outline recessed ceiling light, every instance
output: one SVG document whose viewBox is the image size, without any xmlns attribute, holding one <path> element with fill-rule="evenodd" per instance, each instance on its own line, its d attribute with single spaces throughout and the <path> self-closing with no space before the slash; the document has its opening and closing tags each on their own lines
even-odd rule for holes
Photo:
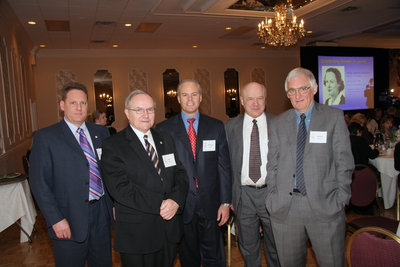
<svg viewBox="0 0 400 267">
<path fill-rule="evenodd" d="M 310 30 L 306 32 L 308 33 L 309 34 L 310 34 L 314 31 Z"/>
<path fill-rule="evenodd" d="M 116 48 L 120 46 L 118 44 L 114 44 L 113 47 L 114 48 Z"/>
<path fill-rule="evenodd" d="M 28 24 L 32 25 L 36 25 L 36 22 L 34 21 L 28 21 Z"/>
<path fill-rule="evenodd" d="M 191 46 L 194 48 L 198 48 L 198 46 L 196 45 Z"/>
<path fill-rule="evenodd" d="M 132 27 L 132 24 L 130 23 L 125 23 L 124 26 L 127 27 Z"/>
<path fill-rule="evenodd" d="M 262 46 L 259 48 L 263 49 L 266 49 L 266 46 Z"/>
<path fill-rule="evenodd" d="M 45 44 L 41 44 L 40 43 L 39 47 L 43 48 L 47 46 Z"/>
<path fill-rule="evenodd" d="M 232 28 L 228 26 L 229 27 L 225 27 L 226 30 L 231 30 Z"/>
</svg>

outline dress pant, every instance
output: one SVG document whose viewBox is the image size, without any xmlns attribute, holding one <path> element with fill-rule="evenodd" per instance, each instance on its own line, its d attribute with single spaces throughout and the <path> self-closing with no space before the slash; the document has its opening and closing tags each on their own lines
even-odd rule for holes
<svg viewBox="0 0 400 267">
<path fill-rule="evenodd" d="M 110 220 L 105 198 L 101 198 L 100 200 L 89 205 L 89 214 L 88 237 L 82 242 L 78 242 L 65 239 L 52 239 L 52 242 L 54 253 L 55 262 L 57 267 L 84 267 L 86 262 L 88 267 L 112 267 L 111 245 Z"/>
<path fill-rule="evenodd" d="M 120 253 L 122 266 L 125 267 L 172 267 L 176 254 L 177 248 L 176 244 L 169 243 L 165 243 L 162 249 L 153 253 L 145 254 L 140 254 Z"/>
<path fill-rule="evenodd" d="M 264 247 L 264 251 L 268 267 L 278 267 L 280 266 L 269 215 L 265 206 L 266 188 L 255 188 L 242 185 L 241 196 L 236 213 L 236 219 L 238 234 L 239 248 L 244 258 L 246 267 L 261 267 L 261 251 L 260 224 L 264 235 L 263 239 Z"/>
<path fill-rule="evenodd" d="M 203 210 L 198 204 L 200 200 L 198 198 L 196 208 L 191 222 L 184 225 L 184 234 L 182 242 L 179 248 L 179 252 L 181 264 L 182 267 L 200 267 L 201 263 L 205 267 L 225 267 L 226 265 L 225 252 L 223 243 L 222 232 L 218 225 L 217 216 L 217 211 L 214 220 L 207 219 Z"/>
<path fill-rule="evenodd" d="M 345 267 L 344 258 L 345 236 L 346 227 L 345 222 L 345 216 L 344 209 L 341 213 L 329 220 L 323 220 L 316 215 L 310 207 L 308 198 L 298 193 L 294 193 L 292 198 L 288 214 L 286 219 L 282 221 L 271 218 L 272 225 L 280 261 L 283 267 L 297 267 L 306 266 L 307 248 L 307 240 L 310 240 L 314 252 L 319 266 L 328 267 Z"/>
</svg>

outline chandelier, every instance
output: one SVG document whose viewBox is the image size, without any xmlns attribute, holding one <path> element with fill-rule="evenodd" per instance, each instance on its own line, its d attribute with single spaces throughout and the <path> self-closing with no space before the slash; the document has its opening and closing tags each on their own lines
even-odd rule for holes
<svg viewBox="0 0 400 267">
<path fill-rule="evenodd" d="M 258 32 L 257 34 L 260 40 L 265 44 L 271 46 L 291 46 L 296 44 L 298 40 L 304 37 L 305 35 L 304 21 L 301 19 L 300 23 L 297 23 L 297 17 L 293 13 L 293 8 L 291 0 L 287 0 L 287 4 L 282 3 L 278 4 L 274 7 L 274 19 L 265 17 L 265 20 L 258 24 Z"/>
</svg>

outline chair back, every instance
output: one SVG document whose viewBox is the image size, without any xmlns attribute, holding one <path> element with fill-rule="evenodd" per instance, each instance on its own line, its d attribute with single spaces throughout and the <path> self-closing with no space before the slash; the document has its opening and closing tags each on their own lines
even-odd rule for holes
<svg viewBox="0 0 400 267">
<path fill-rule="evenodd" d="M 346 249 L 346 261 L 349 267 L 396 267 L 400 266 L 400 239 L 398 236 L 391 232 L 382 228 L 374 227 L 366 227 L 358 230 L 350 237 Z"/>
<path fill-rule="evenodd" d="M 351 188 L 351 196 L 350 203 L 357 207 L 365 207 L 373 203 L 377 197 L 378 187 L 378 176 L 376 172 L 370 166 L 362 164 L 357 164 L 353 173 Z"/>
</svg>

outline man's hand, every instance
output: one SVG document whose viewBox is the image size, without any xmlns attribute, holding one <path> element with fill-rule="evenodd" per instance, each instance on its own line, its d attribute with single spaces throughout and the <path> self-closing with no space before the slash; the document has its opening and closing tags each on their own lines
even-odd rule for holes
<svg viewBox="0 0 400 267">
<path fill-rule="evenodd" d="M 164 220 L 168 220 L 172 219 L 175 215 L 179 207 L 179 206 L 175 201 L 171 199 L 166 199 L 168 200 L 163 200 L 160 209 L 160 215 Z"/>
<path fill-rule="evenodd" d="M 70 239 L 71 237 L 71 232 L 69 224 L 67 220 L 65 219 L 64 219 L 53 225 L 52 226 L 53 229 L 57 237 L 57 238 L 64 239 Z"/>
<path fill-rule="evenodd" d="M 217 221 L 219 221 L 219 224 L 217 225 L 221 226 L 225 224 L 228 220 L 229 218 L 230 207 L 228 206 L 220 205 L 219 209 L 218 210 Z"/>
</svg>

